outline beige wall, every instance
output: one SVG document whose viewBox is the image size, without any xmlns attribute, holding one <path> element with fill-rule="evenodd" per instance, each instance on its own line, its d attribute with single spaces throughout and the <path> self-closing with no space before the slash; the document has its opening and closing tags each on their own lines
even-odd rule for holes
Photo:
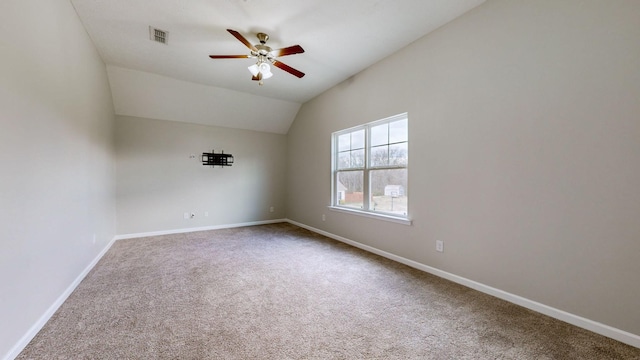
<svg viewBox="0 0 640 360">
<path fill-rule="evenodd" d="M 640 336 L 640 281 L 640 190 L 640 46 L 640 1 L 489 1 L 458 19 L 302 106 L 288 136 L 287 218 L 476 281 Z M 408 111 L 410 137 L 409 204 L 412 227 L 330 211 L 330 132 Z M 435 252 L 435 239 L 444 240 L 445 253 Z"/>
<path fill-rule="evenodd" d="M 0 334 L 0 358 L 4 358 L 20 341 L 108 244 L 115 234 L 115 157 L 113 143 L 113 110 L 105 66 L 92 44 L 69 1 L 2 0 L 0 4 L 0 32 L 5 35 L 0 40 Z"/>
<path fill-rule="evenodd" d="M 194 228 L 278 219 L 285 218 L 284 198 L 286 157 L 286 136 L 277 134 L 132 117 L 118 116 L 116 123 L 117 163 L 117 232 L 121 235 Z M 236 160 L 233 166 L 224 168 L 203 166 L 201 162 L 201 154 L 212 150 L 232 154 Z M 194 212 L 197 217 L 185 220 L 183 216 L 185 212 Z"/>
<path fill-rule="evenodd" d="M 632 333 L 640 335 L 640 314 L 637 310 L 640 245 L 640 191 L 640 100 L 639 1 L 491 1 L 302 106 L 288 136 L 128 117 L 117 117 L 118 174 L 116 191 L 113 109 L 105 67 L 68 1 L 9 0 L 0 2 L 0 30 L 9 35 L 0 39 L 0 166 L 0 357 L 6 356 L 117 234 L 162 231 L 276 219 L 285 217 Z M 410 118 L 410 212 L 415 224 L 404 226 L 330 211 L 330 132 L 408 111 Z M 232 153 L 237 161 L 232 168 L 207 168 L 197 163 L 201 152 L 213 149 Z M 435 253 L 435 239 L 445 241 L 445 253 Z M 197 213 L 196 219 L 183 220 L 184 211 Z"/>
</svg>

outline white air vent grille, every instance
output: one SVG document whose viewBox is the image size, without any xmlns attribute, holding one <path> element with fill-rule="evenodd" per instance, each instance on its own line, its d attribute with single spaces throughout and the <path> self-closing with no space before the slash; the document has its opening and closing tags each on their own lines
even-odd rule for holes
<svg viewBox="0 0 640 360">
<path fill-rule="evenodd" d="M 167 44 L 168 38 L 168 34 L 170 34 L 166 31 L 155 28 L 154 28 L 150 26 L 149 28 L 150 38 L 152 40 L 163 44 Z"/>
</svg>

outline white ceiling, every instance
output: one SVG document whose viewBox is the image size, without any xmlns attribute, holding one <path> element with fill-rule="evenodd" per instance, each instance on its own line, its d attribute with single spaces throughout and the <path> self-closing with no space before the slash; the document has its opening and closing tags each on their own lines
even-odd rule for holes
<svg viewBox="0 0 640 360">
<path fill-rule="evenodd" d="M 167 82 L 176 81 L 192 83 L 191 91 L 195 91 L 205 85 L 230 94 L 218 106 L 246 107 L 247 96 L 274 99 L 279 104 L 283 102 L 300 105 L 485 1 L 483 0 L 174 0 L 70 0 L 105 63 L 112 69 L 123 68 L 167 77 Z M 209 54 L 248 54 L 249 50 L 225 29 L 237 30 L 254 44 L 258 43 L 255 34 L 262 31 L 270 35 L 267 45 L 275 49 L 298 44 L 305 48 L 305 53 L 278 58 L 284 63 L 306 73 L 305 77 L 299 79 L 277 68 L 273 70 L 274 76 L 258 86 L 246 68 L 256 60 L 248 59 L 209 59 Z M 149 40 L 149 25 L 169 32 L 168 45 Z M 124 96 L 115 93 L 113 82 L 118 81 L 110 77 L 116 110 L 121 115 L 144 116 L 149 114 L 134 113 L 116 100 Z M 283 133 L 283 126 L 280 122 L 276 128 L 262 125 L 258 128 L 246 123 L 237 127 Z M 212 115 L 188 121 L 223 126 Z M 284 133 L 295 116 L 289 106 L 282 115 L 285 119 Z M 229 99 L 238 92 L 246 93 L 240 97 L 244 104 L 229 104 Z M 187 121 L 174 114 L 170 120 Z M 266 121 L 257 115 L 255 121 Z M 137 95 L 127 94 L 130 100 Z"/>
</svg>

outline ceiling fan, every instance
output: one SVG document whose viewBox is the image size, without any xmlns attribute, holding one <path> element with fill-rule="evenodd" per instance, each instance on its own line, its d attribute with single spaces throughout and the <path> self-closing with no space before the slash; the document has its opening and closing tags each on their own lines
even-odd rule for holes
<svg viewBox="0 0 640 360">
<path fill-rule="evenodd" d="M 296 45 L 284 48 L 274 50 L 265 44 L 270 37 L 264 33 L 258 33 L 257 36 L 260 44 L 253 45 L 243 36 L 238 32 L 231 29 L 226 30 L 251 50 L 250 54 L 246 55 L 210 55 L 209 57 L 213 59 L 248 58 L 257 58 L 256 64 L 252 65 L 248 68 L 252 75 L 252 80 L 259 82 L 259 85 L 263 85 L 263 80 L 273 76 L 270 69 L 269 63 L 301 79 L 306 74 L 275 59 L 278 57 L 296 54 L 300 53 L 304 53 L 304 49 L 300 45 Z"/>
</svg>

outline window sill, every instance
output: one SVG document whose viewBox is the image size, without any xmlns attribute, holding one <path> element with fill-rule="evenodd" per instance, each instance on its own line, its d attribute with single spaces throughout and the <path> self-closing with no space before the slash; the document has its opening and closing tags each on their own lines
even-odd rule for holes
<svg viewBox="0 0 640 360">
<path fill-rule="evenodd" d="M 362 211 L 355 209 L 351 209 L 343 207 L 332 206 L 328 206 L 329 210 L 350 214 L 360 216 L 392 222 L 410 226 L 412 225 L 412 220 L 404 218 L 370 212 Z"/>
</svg>

